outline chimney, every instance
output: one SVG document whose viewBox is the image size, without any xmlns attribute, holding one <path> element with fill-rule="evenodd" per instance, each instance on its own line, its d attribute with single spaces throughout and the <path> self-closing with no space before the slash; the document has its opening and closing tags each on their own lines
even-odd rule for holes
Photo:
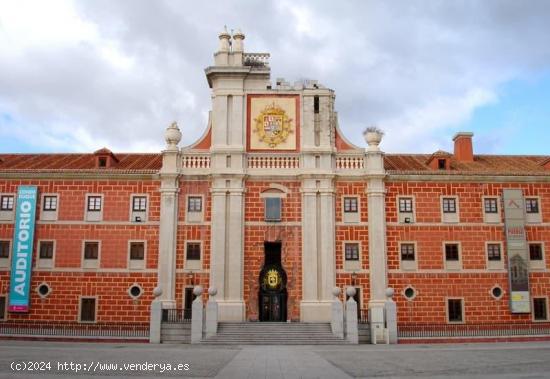
<svg viewBox="0 0 550 379">
<path fill-rule="evenodd" d="M 462 162 L 474 162 L 473 152 L 473 148 L 472 141 L 473 133 L 469 132 L 457 132 L 453 138 L 454 144 L 454 157 L 457 161 Z"/>
</svg>

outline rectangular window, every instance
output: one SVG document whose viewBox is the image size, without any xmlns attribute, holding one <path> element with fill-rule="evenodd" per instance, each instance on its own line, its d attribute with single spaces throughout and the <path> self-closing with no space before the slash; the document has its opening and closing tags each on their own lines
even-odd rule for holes
<svg viewBox="0 0 550 379">
<path fill-rule="evenodd" d="M 438 159 L 438 169 L 443 170 L 441 169 L 446 169 L 446 159 Z"/>
<path fill-rule="evenodd" d="M 350 261 L 358 261 L 359 259 L 359 244 L 355 243 L 346 243 L 345 246 L 345 260 Z"/>
<path fill-rule="evenodd" d="M 533 309 L 534 307 L 533 314 L 534 320 L 541 321 L 545 321 L 548 319 L 547 308 L 547 303 L 546 298 L 533 298 Z"/>
<path fill-rule="evenodd" d="M 542 244 L 538 243 L 533 243 L 529 244 L 529 259 L 532 261 L 542 261 L 543 257 Z"/>
<path fill-rule="evenodd" d="M 43 201 L 43 210 L 46 211 L 56 211 L 57 209 L 57 196 L 44 196 Z"/>
<path fill-rule="evenodd" d="M 451 322 L 462 322 L 463 320 L 462 307 L 462 299 L 449 299 L 447 300 L 448 312 L 448 321 Z"/>
<path fill-rule="evenodd" d="M 144 260 L 144 254 L 145 250 L 143 242 L 131 242 L 130 245 L 130 260 Z"/>
<path fill-rule="evenodd" d="M 499 244 L 488 244 L 487 247 L 488 260 L 491 261 L 500 261 L 501 259 L 501 245 Z"/>
<path fill-rule="evenodd" d="M 531 214 L 535 214 L 539 213 L 538 199 L 536 198 L 527 198 L 525 199 L 526 213 Z"/>
<path fill-rule="evenodd" d="M 5 320 L 6 318 L 6 296 L 0 296 L 0 320 Z"/>
<path fill-rule="evenodd" d="M 187 243 L 186 256 L 187 260 L 200 260 L 201 258 L 201 244 L 199 243 L 193 243 L 189 242 L 191 243 Z"/>
<path fill-rule="evenodd" d="M 9 258 L 10 254 L 10 241 L 0 241 L 0 258 Z"/>
<path fill-rule="evenodd" d="M 446 261 L 459 261 L 459 248 L 458 244 L 445 244 L 445 257 Z"/>
<path fill-rule="evenodd" d="M 95 322 L 96 316 L 96 299 L 94 298 L 81 298 L 80 321 L 85 322 Z"/>
<path fill-rule="evenodd" d="M 42 259 L 53 259 L 54 245 L 53 241 L 41 241 L 39 245 L 39 258 Z"/>
<path fill-rule="evenodd" d="M 192 196 L 188 197 L 188 212 L 202 212 L 202 197 L 198 196 Z"/>
<path fill-rule="evenodd" d="M 92 260 L 96 260 L 98 259 L 99 249 L 99 243 L 97 242 L 85 242 L 84 251 L 84 259 Z"/>
<path fill-rule="evenodd" d="M 485 198 L 484 201 L 484 207 L 485 213 L 491 214 L 495 214 L 498 213 L 498 207 L 497 198 Z"/>
<path fill-rule="evenodd" d="M 279 198 L 269 197 L 264 199 L 265 201 L 265 221 L 280 221 L 281 219 L 281 199 Z"/>
<path fill-rule="evenodd" d="M 358 212 L 358 199 L 354 197 L 345 197 L 344 200 L 344 212 L 349 213 L 354 213 Z"/>
<path fill-rule="evenodd" d="M 402 213 L 411 213 L 413 210 L 413 199 L 411 198 L 400 198 L 399 201 L 399 212 Z"/>
<path fill-rule="evenodd" d="M 137 212 L 142 212 L 146 211 L 147 207 L 147 197 L 145 196 L 134 196 L 132 199 L 132 211 Z"/>
<path fill-rule="evenodd" d="M 0 198 L 0 211 L 12 211 L 14 206 L 14 196 L 12 195 L 2 195 Z"/>
<path fill-rule="evenodd" d="M 456 213 L 456 199 L 454 198 L 443 198 L 443 213 Z"/>
<path fill-rule="evenodd" d="M 401 244 L 401 260 L 404 261 L 414 261 L 415 259 L 415 245 L 410 243 L 405 243 L 407 244 Z"/>
<path fill-rule="evenodd" d="M 101 196 L 89 196 L 88 198 L 87 209 L 88 211 L 97 212 L 101 211 Z"/>
</svg>

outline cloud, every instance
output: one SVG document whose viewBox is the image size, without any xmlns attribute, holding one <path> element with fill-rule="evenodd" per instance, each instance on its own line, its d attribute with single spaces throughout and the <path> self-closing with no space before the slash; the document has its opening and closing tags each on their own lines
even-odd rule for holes
<svg viewBox="0 0 550 379">
<path fill-rule="evenodd" d="M 378 125 L 387 132 L 383 146 L 387 151 L 430 152 L 449 143 L 451 135 L 468 120 L 476 109 L 498 101 L 498 88 L 502 83 L 527 77 L 549 69 L 550 47 L 546 41 L 550 28 L 545 16 L 550 13 L 550 2 L 533 0 L 528 5 L 512 1 L 391 1 L 363 1 L 345 2 L 323 1 L 280 1 L 264 2 L 231 0 L 219 3 L 200 2 L 124 0 L 114 1 L 48 1 L 0 2 L 0 114 L 11 115 L 0 119 L 0 133 L 33 146 L 37 150 L 92 151 L 104 145 L 119 151 L 159 151 L 163 144 L 163 130 L 173 120 L 178 120 L 183 132 L 183 145 L 190 144 L 204 132 L 210 107 L 210 91 L 202 70 L 213 63 L 212 53 L 217 49 L 217 35 L 225 23 L 230 28 L 242 28 L 246 35 L 245 50 L 271 53 L 272 78 L 285 77 L 290 81 L 305 78 L 316 79 L 336 91 L 340 126 L 351 141 L 362 145 L 361 131 L 368 125 Z"/>
</svg>

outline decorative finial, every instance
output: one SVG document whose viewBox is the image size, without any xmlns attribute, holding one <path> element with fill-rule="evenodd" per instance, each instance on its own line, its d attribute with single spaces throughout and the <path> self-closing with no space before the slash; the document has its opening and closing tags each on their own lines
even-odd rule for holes
<svg viewBox="0 0 550 379">
<path fill-rule="evenodd" d="M 378 150 L 378 146 L 380 143 L 384 134 L 382 130 L 375 126 L 371 126 L 366 128 L 363 134 L 365 140 L 369 146 L 369 149 L 374 150 Z"/>
<path fill-rule="evenodd" d="M 219 35 L 220 44 L 219 47 L 219 51 L 224 52 L 228 52 L 230 48 L 230 40 L 231 36 L 227 30 L 227 26 L 225 25 L 224 24 L 224 29 Z"/>
<path fill-rule="evenodd" d="M 233 41 L 234 39 L 233 50 L 235 52 L 243 52 L 243 47 L 244 49 L 243 42 L 244 38 L 245 40 L 245 36 L 242 32 L 240 28 L 232 35 Z"/>
<path fill-rule="evenodd" d="M 178 144 L 181 140 L 182 134 L 178 126 L 176 121 L 175 121 L 171 123 L 171 124 L 166 130 L 165 132 L 166 150 L 178 150 L 177 146 Z"/>
</svg>

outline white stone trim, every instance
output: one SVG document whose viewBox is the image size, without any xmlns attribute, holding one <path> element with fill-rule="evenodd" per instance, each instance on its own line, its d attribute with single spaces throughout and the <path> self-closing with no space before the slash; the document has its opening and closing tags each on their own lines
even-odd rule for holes
<svg viewBox="0 0 550 379">
<path fill-rule="evenodd" d="M 352 224 L 357 225 L 361 220 L 361 197 L 358 195 L 349 195 L 343 194 L 340 199 L 341 203 L 342 223 L 346 225 Z M 357 212 L 345 212 L 345 198 L 355 198 L 357 201 Z"/>
<path fill-rule="evenodd" d="M 488 270 L 503 270 L 504 268 L 504 247 L 502 241 L 486 241 L 485 244 L 485 256 L 486 266 Z M 500 260 L 498 261 L 490 261 L 488 255 L 489 251 L 487 246 L 495 244 L 493 245 L 499 245 L 500 247 Z"/>
<path fill-rule="evenodd" d="M 86 269 L 92 269 L 96 270 L 100 268 L 101 266 L 100 261 L 101 263 L 101 253 L 102 247 L 101 240 L 88 240 L 86 239 L 82 241 L 81 252 L 81 268 Z M 86 243 L 98 243 L 98 258 L 96 259 L 85 259 L 85 247 Z"/>
<path fill-rule="evenodd" d="M 0 220 L 5 221 L 9 221 L 14 222 L 15 216 L 15 212 L 17 205 L 17 194 L 15 193 L 3 192 L 5 193 L 0 193 L 0 200 L 2 196 L 13 196 L 13 206 L 12 210 L 4 211 L 0 210 Z"/>
<path fill-rule="evenodd" d="M 538 224 L 542 223 L 542 214 L 543 214 L 541 198 L 540 196 L 525 196 L 524 198 L 525 200 L 530 199 L 537 199 L 538 207 L 538 213 L 525 213 L 526 218 L 525 219 L 527 224 Z"/>
<path fill-rule="evenodd" d="M 446 296 L 445 299 L 445 303 L 446 323 L 449 324 L 465 324 L 466 322 L 465 306 L 465 302 L 464 297 L 456 296 Z M 461 307 L 462 321 L 450 321 L 449 318 L 449 300 L 461 300 Z"/>
<path fill-rule="evenodd" d="M 147 264 L 147 240 L 130 239 L 127 243 L 127 266 L 129 270 L 137 270 L 141 271 L 145 269 Z M 131 243 L 143 243 L 144 247 L 144 256 L 143 260 L 131 260 Z"/>
<path fill-rule="evenodd" d="M 482 212 L 484 223 L 489 224 L 502 224 L 502 214 L 501 216 L 502 209 L 501 200 L 500 196 L 494 196 L 484 195 L 481 199 L 481 204 Z M 497 213 L 485 213 L 485 199 L 496 199 L 497 205 Z"/>
<path fill-rule="evenodd" d="M 104 195 L 99 193 L 85 193 L 84 212 L 84 221 L 91 222 L 99 222 L 103 220 L 103 215 L 105 204 L 104 199 Z M 90 197 L 101 197 L 101 207 L 100 211 L 88 211 L 88 203 Z"/>
<path fill-rule="evenodd" d="M 150 207 L 150 198 L 148 193 L 131 193 L 130 196 L 129 219 L 132 224 L 136 224 L 136 223 L 140 225 L 144 223 L 148 222 L 148 218 Z M 146 211 L 134 211 L 133 208 L 134 197 L 146 197 Z M 136 221 L 136 217 L 140 217 L 141 221 Z"/>
<path fill-rule="evenodd" d="M 48 283 L 43 281 L 36 286 L 35 291 L 41 299 L 46 299 L 52 292 L 52 290 L 49 284 Z M 39 288 L 44 285 L 48 288 L 48 290 L 47 294 L 44 295 L 40 293 Z"/>
<path fill-rule="evenodd" d="M 205 198 L 204 194 L 195 194 L 189 193 L 185 195 L 185 219 L 187 224 L 191 225 L 195 225 L 204 222 L 205 208 L 206 204 L 205 202 Z M 201 197 L 201 212 L 189 212 L 189 197 Z"/>
<path fill-rule="evenodd" d="M 57 221 L 58 217 L 59 210 L 60 204 L 60 197 L 58 193 L 42 193 L 40 197 L 40 220 L 47 221 Z M 48 211 L 44 210 L 45 201 L 45 197 L 53 197 L 55 196 L 56 198 L 56 210 L 54 211 Z"/>
<path fill-rule="evenodd" d="M 142 286 L 138 283 L 135 282 L 129 286 L 127 292 L 130 298 L 134 300 L 138 300 L 144 293 Z M 132 287 L 138 287 L 140 290 L 140 294 L 136 296 L 132 295 L 131 291 Z"/>
<path fill-rule="evenodd" d="M 398 244 L 398 256 L 401 270 L 407 272 L 414 271 L 418 270 L 418 245 L 416 241 L 399 241 Z M 404 244 L 412 244 L 414 247 L 414 261 L 403 261 L 402 259 L 401 250 L 401 246 Z"/>
<path fill-rule="evenodd" d="M 489 295 L 495 300 L 501 300 L 504 296 L 506 292 L 502 287 L 501 285 L 497 283 L 498 284 L 493 285 L 489 291 Z M 496 296 L 493 294 L 493 290 L 496 288 L 498 288 L 502 291 L 501 292 L 500 296 Z"/>
<path fill-rule="evenodd" d="M 404 297 L 406 301 L 412 301 L 416 298 L 418 294 L 418 290 L 412 285 L 411 284 L 407 284 L 402 290 L 401 293 L 403 297 Z M 406 296 L 406 292 L 409 288 L 413 290 L 414 291 L 413 296 L 409 298 L 409 297 Z"/>
<path fill-rule="evenodd" d="M 531 301 L 532 312 L 531 313 L 533 322 L 547 322 L 550 320 L 549 303 L 548 296 L 532 296 Z M 536 320 L 535 318 L 534 305 L 534 299 L 536 298 L 541 298 L 545 299 L 546 307 L 546 319 L 540 320 Z"/>
<path fill-rule="evenodd" d="M 442 241 L 442 256 L 445 270 L 450 271 L 462 271 L 462 246 L 460 241 Z M 458 246 L 458 253 L 459 257 L 458 261 L 447 261 L 446 257 L 446 253 L 445 246 L 449 244 L 457 244 Z"/>
<path fill-rule="evenodd" d="M 447 224 L 449 223 L 456 224 L 460 222 L 460 212 L 459 195 L 440 195 L 440 210 L 441 222 Z M 443 199 L 455 199 L 455 213 L 445 213 L 443 207 Z"/>
<path fill-rule="evenodd" d="M 78 308 L 77 321 L 80 323 L 93 324 L 97 323 L 98 317 L 99 298 L 100 297 L 96 295 L 92 296 L 88 296 L 80 295 L 79 298 Z M 83 321 L 81 320 L 82 304 L 82 300 L 84 299 L 95 299 L 95 304 L 94 321 Z"/>
<path fill-rule="evenodd" d="M 202 270 L 203 267 L 202 262 L 203 264 L 204 252 L 204 244 L 202 240 L 186 240 L 185 239 L 183 248 L 184 252 L 184 267 L 188 270 Z M 200 260 L 188 260 L 187 257 L 187 252 L 188 244 L 190 243 L 198 243 L 200 246 Z"/>
<path fill-rule="evenodd" d="M 398 223 L 401 225 L 406 224 L 416 224 L 416 202 L 415 195 L 396 195 L 396 210 Z M 400 200 L 406 198 L 412 198 L 412 212 L 400 212 Z M 411 221 L 406 222 L 407 218 Z"/>
<path fill-rule="evenodd" d="M 52 239 L 39 239 L 38 241 L 37 239 L 36 250 L 36 268 L 39 269 L 47 268 L 51 268 L 55 267 L 56 249 L 56 240 Z M 41 244 L 44 242 L 53 242 L 53 251 L 52 258 L 50 259 L 41 258 L 40 256 Z"/>
<path fill-rule="evenodd" d="M 543 241 L 527 241 L 528 256 L 529 268 L 529 272 L 534 271 L 538 272 L 542 271 L 546 269 L 546 263 L 545 242 Z M 541 248 L 542 260 L 538 260 L 532 261 L 530 258 L 529 246 L 533 244 L 537 244 L 541 245 Z"/>
</svg>

